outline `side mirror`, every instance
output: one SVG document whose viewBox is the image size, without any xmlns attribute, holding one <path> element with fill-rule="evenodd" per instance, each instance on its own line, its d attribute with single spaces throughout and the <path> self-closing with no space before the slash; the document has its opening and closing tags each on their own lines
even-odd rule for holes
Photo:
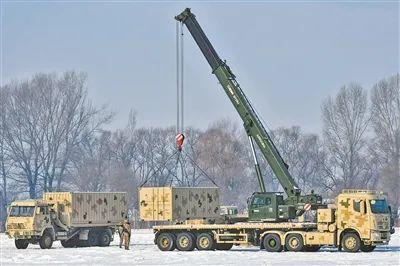
<svg viewBox="0 0 400 266">
<path fill-rule="evenodd" d="M 37 207 L 35 210 L 36 215 L 37 215 L 41 214 L 40 209 L 40 207 Z"/>
</svg>

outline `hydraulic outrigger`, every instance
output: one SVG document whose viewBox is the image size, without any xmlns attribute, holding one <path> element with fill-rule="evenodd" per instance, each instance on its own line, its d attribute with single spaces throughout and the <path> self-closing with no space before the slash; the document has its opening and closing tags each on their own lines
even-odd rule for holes
<svg viewBox="0 0 400 266">
<path fill-rule="evenodd" d="M 255 192 L 249 200 L 249 220 L 287 220 L 303 214 L 305 206 L 315 209 L 323 204 L 321 196 L 313 193 L 306 195 L 302 195 L 301 191 L 288 170 L 288 166 L 283 159 L 254 109 L 241 88 L 229 66 L 218 55 L 200 26 L 197 21 L 194 14 L 188 8 L 174 18 L 184 24 L 185 24 L 212 69 L 212 73 L 216 76 L 233 105 L 243 121 L 244 127 L 248 136 L 254 160 L 255 168 L 260 189 L 260 192 Z M 285 191 L 287 198 L 284 199 L 282 193 L 276 192 L 266 192 L 264 182 L 254 147 L 255 142 Z"/>
</svg>

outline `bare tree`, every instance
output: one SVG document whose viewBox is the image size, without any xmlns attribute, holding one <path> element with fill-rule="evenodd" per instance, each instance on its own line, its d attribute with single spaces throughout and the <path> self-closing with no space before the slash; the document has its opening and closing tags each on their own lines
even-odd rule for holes
<svg viewBox="0 0 400 266">
<path fill-rule="evenodd" d="M 75 148 L 72 158 L 73 165 L 72 178 L 72 185 L 80 191 L 103 191 L 107 190 L 107 181 L 110 175 L 112 160 L 112 154 L 110 148 L 110 142 L 111 132 L 105 131 L 98 136 L 92 135 L 87 137 L 81 141 L 79 147 Z"/>
<path fill-rule="evenodd" d="M 329 97 L 322 105 L 323 134 L 327 155 L 328 156 L 325 169 L 326 175 L 328 177 L 327 188 L 333 192 L 337 192 L 344 188 L 368 187 L 368 183 L 361 183 L 362 177 L 367 174 L 364 155 L 367 146 L 365 136 L 369 120 L 369 116 L 367 106 L 367 94 L 359 84 L 351 84 L 341 88 L 335 98 Z"/>
<path fill-rule="evenodd" d="M 1 190 L 0 199 L 0 224 L 1 222 L 0 231 L 4 230 L 4 223 L 6 215 L 6 207 L 8 204 L 9 199 L 8 190 L 8 184 L 9 178 L 11 174 L 10 172 L 12 167 L 12 162 L 9 157 L 9 152 L 6 145 L 5 126 L 6 121 L 8 116 L 6 106 L 6 100 L 9 96 L 9 91 L 5 88 L 1 88 L 0 91 L 0 170 L 1 182 L 0 186 Z"/>
<path fill-rule="evenodd" d="M 273 131 L 271 135 L 275 144 L 280 152 L 281 155 L 289 166 L 289 171 L 300 187 L 305 192 L 309 192 L 312 190 L 320 192 L 323 192 L 324 188 L 321 184 L 321 180 L 323 179 L 323 161 L 324 155 L 321 143 L 317 135 L 311 134 L 303 134 L 300 127 L 296 126 L 288 128 L 279 128 Z"/>
<path fill-rule="evenodd" d="M 29 194 L 31 198 L 35 198 L 38 186 L 38 182 L 40 175 L 40 170 L 43 164 L 40 160 L 41 154 L 41 150 L 43 146 L 45 131 L 41 124 L 44 120 L 44 116 L 39 104 L 38 95 L 35 91 L 39 84 L 38 78 L 34 78 L 30 81 L 15 81 L 5 86 L 10 92 L 10 96 L 5 98 L 6 100 L 5 104 L 8 116 L 4 124 L 4 136 L 10 151 L 10 156 L 18 170 L 18 172 L 15 177 L 20 185 L 27 185 Z"/>
<path fill-rule="evenodd" d="M 198 156 L 200 164 L 215 181 L 219 185 L 221 192 L 223 204 L 238 204 L 242 209 L 245 205 L 247 198 L 256 188 L 257 183 L 256 178 L 249 166 L 250 154 L 244 145 L 242 140 L 246 139 L 244 135 L 244 131 L 228 120 L 220 120 L 212 124 L 200 138 L 199 143 Z"/>
<path fill-rule="evenodd" d="M 375 159 L 380 165 L 379 184 L 383 190 L 389 192 L 389 199 L 395 209 L 399 208 L 400 204 L 400 118 L 400 100 L 399 73 L 387 79 L 383 79 L 373 86 L 371 95 L 372 125 L 375 133 L 374 144 Z"/>
<path fill-rule="evenodd" d="M 11 92 L 5 103 L 8 115 L 4 128 L 5 139 L 10 150 L 10 156 L 19 172 L 16 177 L 21 185 L 27 185 L 30 197 L 35 198 L 38 191 L 46 191 L 61 188 L 66 169 L 69 162 L 72 150 L 79 144 L 81 140 L 98 130 L 105 123 L 113 116 L 106 112 L 104 108 L 94 108 L 86 98 L 87 91 L 85 74 L 73 72 L 65 72 L 61 77 L 54 74 L 37 74 L 31 79 L 20 81 L 13 81 L 5 87 Z M 52 184 L 56 178 L 57 185 Z"/>
</svg>

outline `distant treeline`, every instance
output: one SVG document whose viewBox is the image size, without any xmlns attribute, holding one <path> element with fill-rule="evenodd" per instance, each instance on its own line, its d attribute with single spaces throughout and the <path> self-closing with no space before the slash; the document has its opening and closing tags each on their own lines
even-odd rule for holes
<svg viewBox="0 0 400 266">
<path fill-rule="evenodd" d="M 62 74 L 37 74 L 30 78 L 12 81 L 1 88 L 0 101 L 0 134 L 1 220 L 4 221 L 7 205 L 16 198 L 39 198 L 44 191 L 127 191 L 130 198 L 130 208 L 135 209 L 137 205 L 137 187 L 141 184 L 160 186 L 213 186 L 212 179 L 221 189 L 223 204 L 232 204 L 244 209 L 248 195 L 258 189 L 257 182 L 247 138 L 242 127 L 228 120 L 213 121 L 207 129 L 186 128 L 184 149 L 178 161 L 175 144 L 175 127 L 161 128 L 136 128 L 136 112 L 131 112 L 125 128 L 111 131 L 103 129 L 114 117 L 107 107 L 94 106 L 87 96 L 87 78 L 84 73 L 68 72 Z M 394 211 L 400 206 L 400 103 L 399 74 L 378 81 L 372 88 L 364 88 L 355 82 L 339 88 L 337 94 L 329 97 L 321 104 L 322 134 L 305 134 L 299 126 L 275 129 L 270 133 L 283 158 L 289 166 L 289 171 L 304 192 L 316 191 L 327 197 L 333 197 L 344 188 L 377 189 L 387 192 Z M 260 159 L 267 190 L 274 191 L 282 190 L 267 164 Z"/>
</svg>

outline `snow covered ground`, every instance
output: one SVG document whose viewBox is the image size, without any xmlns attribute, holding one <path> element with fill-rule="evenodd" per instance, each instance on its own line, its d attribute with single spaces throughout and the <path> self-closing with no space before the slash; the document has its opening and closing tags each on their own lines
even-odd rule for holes
<svg viewBox="0 0 400 266">
<path fill-rule="evenodd" d="M 0 234 L 1 244 L 1 265 L 74 265 L 78 266 L 85 265 L 242 265 L 334 265 L 400 265 L 400 227 L 392 237 L 390 245 L 379 247 L 372 253 L 360 253 L 352 254 L 326 248 L 316 253 L 292 252 L 270 253 L 262 251 L 255 247 L 235 247 L 230 251 L 225 251 L 161 252 L 153 243 L 153 233 L 149 230 L 134 230 L 132 236 L 131 250 L 118 249 L 118 236 L 110 247 L 97 247 L 64 249 L 57 241 L 50 250 L 42 250 L 36 245 L 30 245 L 27 250 L 16 250 L 13 239 L 8 239 L 4 234 Z"/>
</svg>

